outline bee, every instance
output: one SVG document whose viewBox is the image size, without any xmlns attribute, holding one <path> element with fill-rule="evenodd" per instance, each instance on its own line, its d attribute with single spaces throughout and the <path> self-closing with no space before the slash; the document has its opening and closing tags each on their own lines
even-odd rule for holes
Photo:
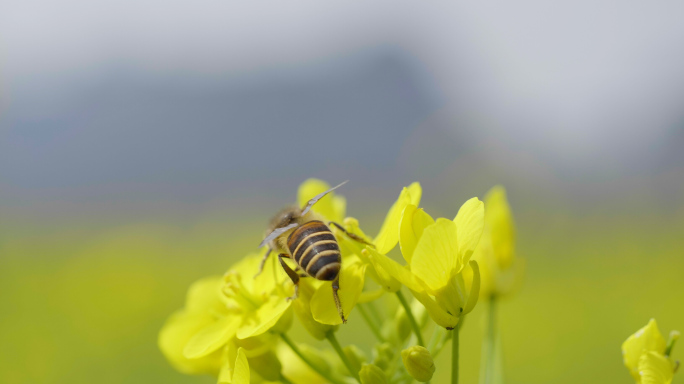
<svg viewBox="0 0 684 384">
<path fill-rule="evenodd" d="M 266 235 L 259 248 L 268 245 L 268 249 L 261 262 L 257 276 L 262 272 L 265 263 L 272 251 L 277 252 L 280 264 L 292 281 L 295 287 L 294 296 L 287 299 L 296 299 L 298 295 L 299 281 L 301 277 L 311 277 L 324 281 L 332 281 L 332 291 L 337 310 L 344 324 L 346 322 L 338 294 L 339 287 L 339 277 L 342 260 L 339 246 L 337 240 L 329 226 L 335 226 L 351 239 L 371 245 L 360 237 L 346 231 L 340 224 L 333 222 L 326 223 L 322 216 L 311 210 L 312 206 L 327 194 L 347 183 L 346 181 L 310 199 L 304 207 L 293 206 L 285 208 L 273 217 L 267 230 Z M 283 259 L 290 258 L 295 262 L 297 266 L 294 271 Z"/>
</svg>

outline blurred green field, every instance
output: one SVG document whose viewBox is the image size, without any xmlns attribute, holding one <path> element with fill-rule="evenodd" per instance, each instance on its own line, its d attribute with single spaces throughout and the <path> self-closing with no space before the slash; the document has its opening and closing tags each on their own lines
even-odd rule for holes
<svg viewBox="0 0 684 384">
<path fill-rule="evenodd" d="M 192 281 L 209 274 L 221 274 L 234 261 L 254 248 L 248 240 L 262 233 L 261 222 L 243 223 L 230 225 L 208 221 L 182 227 L 154 224 L 139 224 L 113 228 L 101 228 L 75 225 L 52 230 L 6 229 L 0 236 L 0 299 L 4 304 L 0 317 L 0 383 L 212 383 L 212 378 L 185 376 L 174 371 L 166 362 L 155 344 L 158 331 L 167 316 L 183 304 L 185 291 Z M 655 316 L 664 334 L 673 329 L 684 330 L 684 235 L 684 217 L 676 212 L 669 216 L 641 214 L 634 216 L 549 212 L 530 212 L 518 216 L 519 253 L 527 262 L 525 282 L 519 294 L 502 302 L 500 318 L 506 383 L 632 382 L 621 360 L 620 346 L 623 340 Z M 479 307 L 467 320 L 462 331 L 462 383 L 477 383 L 483 308 Z M 342 328 L 342 341 L 360 344 L 368 353 L 371 347 L 363 342 L 372 337 L 358 317 Z M 439 356 L 434 383 L 446 382 L 450 373 L 448 352 Z M 292 335 L 310 341 L 302 331 L 295 329 Z M 675 348 L 674 359 L 682 355 L 681 348 Z"/>
</svg>

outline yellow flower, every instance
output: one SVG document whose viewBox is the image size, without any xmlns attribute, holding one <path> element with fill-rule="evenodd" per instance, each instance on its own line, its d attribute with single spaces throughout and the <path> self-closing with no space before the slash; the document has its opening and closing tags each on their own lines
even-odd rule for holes
<svg viewBox="0 0 684 384">
<path fill-rule="evenodd" d="M 218 374 L 225 362 L 221 357 L 226 346 L 233 344 L 232 340 L 243 344 L 247 352 L 256 357 L 270 350 L 276 343 L 268 337 L 258 337 L 273 328 L 287 328 L 292 321 L 291 311 L 287 311 L 291 304 L 286 298 L 288 292 L 281 292 L 282 288 L 277 285 L 273 277 L 273 264 L 267 265 L 263 274 L 255 279 L 253 277 L 259 266 L 260 256 L 254 255 L 247 257 L 232 268 L 221 278 L 212 277 L 200 280 L 191 286 L 185 308 L 171 316 L 160 332 L 159 341 L 160 348 L 170 362 L 179 370 L 185 373 L 203 373 Z"/>
<path fill-rule="evenodd" d="M 362 296 L 365 281 L 365 275 L 368 270 L 373 279 L 386 289 L 395 291 L 400 288 L 399 282 L 383 270 L 377 271 L 361 253 L 364 245 L 348 237 L 333 227 L 341 249 L 343 258 L 340 274 L 340 287 L 338 294 L 345 314 L 348 318 L 357 302 L 373 300 L 383 292 L 367 292 Z M 403 189 L 398 199 L 390 209 L 377 237 L 371 240 L 378 250 L 387 253 L 398 243 L 399 236 L 397 223 L 406 205 L 419 203 L 422 192 L 419 183 L 414 183 Z M 311 283 L 317 287 L 310 302 L 313 318 L 320 323 L 330 325 L 338 325 L 342 322 L 332 299 L 331 290 L 331 282 L 316 282 Z M 340 222 L 344 216 L 346 207 L 346 200 L 333 192 L 320 200 L 312 209 L 329 221 Z M 329 185 L 321 180 L 309 179 L 300 186 L 298 194 L 298 203 L 303 206 L 312 197 L 329 189 Z M 358 227 L 358 222 L 354 219 L 348 218 L 343 221 L 347 231 L 363 238 L 368 239 Z"/>
<path fill-rule="evenodd" d="M 504 295 L 513 289 L 522 277 L 522 261 L 516 258 L 515 247 L 516 240 L 515 227 L 509 204 L 506 198 L 506 193 L 504 187 L 496 186 L 485 195 L 484 202 L 486 207 L 484 232 L 473 257 L 479 264 L 481 273 L 481 285 L 480 296 L 484 297 Z"/>
<path fill-rule="evenodd" d="M 371 248 L 363 250 L 379 268 L 384 270 L 409 288 L 417 299 L 423 304 L 431 317 L 436 323 L 448 329 L 454 328 L 462 315 L 470 312 L 475 306 L 479 292 L 479 269 L 477 263 L 470 259 L 480 239 L 484 225 L 484 205 L 478 198 L 472 198 L 463 204 L 453 221 L 441 218 L 433 222 L 432 218 L 411 204 L 406 207 L 399 223 L 402 253 L 408 263 L 408 268 L 400 265 L 393 260 Z M 466 279 L 473 282 L 467 288 Z"/>
<path fill-rule="evenodd" d="M 622 345 L 622 351 L 624 363 L 637 383 L 644 384 L 666 384 L 671 383 L 673 376 L 675 366 L 668 356 L 674 342 L 680 334 L 676 331 L 672 333 L 669 348 L 659 330 L 655 319 L 651 319 L 648 324 L 629 337 Z"/>
</svg>

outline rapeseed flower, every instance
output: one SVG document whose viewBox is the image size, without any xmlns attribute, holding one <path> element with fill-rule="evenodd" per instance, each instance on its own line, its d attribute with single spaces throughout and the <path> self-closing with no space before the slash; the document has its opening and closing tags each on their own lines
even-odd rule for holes
<svg viewBox="0 0 684 384">
<path fill-rule="evenodd" d="M 159 341 L 160 348 L 170 362 L 179 370 L 185 373 L 206 373 L 217 375 L 225 382 L 234 376 L 225 374 L 227 363 L 225 353 L 233 347 L 242 347 L 247 357 L 257 362 L 273 349 L 277 340 L 274 335 L 265 333 L 270 330 L 284 331 L 291 323 L 292 316 L 289 310 L 292 301 L 286 300 L 287 295 L 271 275 L 274 271 L 269 271 L 256 279 L 252 278 L 259 265 L 260 257 L 256 254 L 245 258 L 233 267 L 222 277 L 212 277 L 201 279 L 190 287 L 185 308 L 171 316 L 160 332 Z"/>
<path fill-rule="evenodd" d="M 226 315 L 218 315 L 215 322 L 201 330 L 189 340 L 184 349 L 183 353 L 186 358 L 199 358 L 211 353 L 227 343 L 233 337 L 244 339 L 261 335 L 273 327 L 281 318 L 290 307 L 292 301 L 286 300 L 287 295 L 276 287 L 276 282 L 266 268 L 263 274 L 255 278 L 251 277 L 257 272 L 261 257 L 255 254 L 246 257 L 224 275 L 220 296 L 228 311 Z"/>
<path fill-rule="evenodd" d="M 622 351 L 624 363 L 632 376 L 638 384 L 668 384 L 672 382 L 673 375 L 677 367 L 670 358 L 672 347 L 680 334 L 676 331 L 672 332 L 668 344 L 665 340 L 659 330 L 655 319 L 651 319 L 648 324 L 629 337 L 622 345 Z"/>
<path fill-rule="evenodd" d="M 438 324 L 448 329 L 453 329 L 458 324 L 460 317 L 472 311 L 477 301 L 480 278 L 478 264 L 470 259 L 480 239 L 484 225 L 484 205 L 478 198 L 472 198 L 462 205 L 454 220 L 440 218 L 435 220 L 414 205 L 407 205 L 398 224 L 402 254 L 408 263 L 406 268 L 388 257 L 368 247 L 364 251 L 377 265 L 410 289 L 415 297 L 424 305 L 431 318 Z M 468 287 L 466 280 L 471 282 Z"/>
</svg>

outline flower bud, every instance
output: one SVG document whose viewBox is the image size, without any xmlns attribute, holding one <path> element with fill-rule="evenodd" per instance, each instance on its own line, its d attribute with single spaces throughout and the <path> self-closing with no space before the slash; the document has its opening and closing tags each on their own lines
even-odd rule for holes
<svg viewBox="0 0 684 384">
<path fill-rule="evenodd" d="M 416 380 L 420 382 L 426 382 L 432 379 L 435 369 L 434 362 L 428 350 L 421 346 L 416 345 L 404 350 L 401 352 L 404 365 L 408 373 Z"/>
<path fill-rule="evenodd" d="M 367 360 L 365 354 L 359 348 L 354 345 L 350 345 L 343 348 L 343 351 L 349 360 L 353 368 L 356 372 L 351 372 L 352 376 L 354 373 L 359 372 L 362 366 Z"/>
<path fill-rule="evenodd" d="M 392 361 L 394 357 L 394 350 L 393 346 L 389 343 L 383 343 L 375 346 L 374 351 L 375 356 L 373 362 L 373 364 L 383 369 L 387 369 Z"/>
<path fill-rule="evenodd" d="M 395 316 L 394 323 L 394 331 L 400 341 L 403 341 L 411 335 L 412 331 L 412 327 L 407 315 L 403 307 L 399 307 Z"/>
<path fill-rule="evenodd" d="M 372 364 L 364 364 L 359 372 L 361 384 L 387 384 L 388 382 L 385 374 L 381 368 Z"/>
</svg>

